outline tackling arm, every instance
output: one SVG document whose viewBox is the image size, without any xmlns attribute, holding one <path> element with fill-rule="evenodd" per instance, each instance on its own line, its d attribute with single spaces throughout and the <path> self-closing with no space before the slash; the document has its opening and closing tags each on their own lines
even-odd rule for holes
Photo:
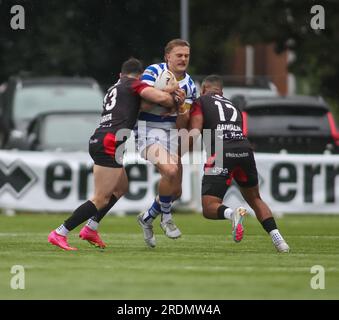
<svg viewBox="0 0 339 320">
<path fill-rule="evenodd" d="M 152 103 L 160 104 L 161 105 L 168 108 L 172 108 L 176 107 L 176 103 L 174 97 L 170 94 L 166 92 L 156 89 L 152 87 L 146 87 L 140 92 L 140 96 L 144 99 Z"/>
</svg>

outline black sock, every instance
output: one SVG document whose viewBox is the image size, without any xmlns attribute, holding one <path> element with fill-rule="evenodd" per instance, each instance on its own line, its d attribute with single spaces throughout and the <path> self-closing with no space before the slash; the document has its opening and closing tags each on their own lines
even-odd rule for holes
<svg viewBox="0 0 339 320">
<path fill-rule="evenodd" d="M 96 215 L 98 212 L 97 208 L 95 206 L 92 202 L 88 200 L 88 201 L 84 203 L 75 210 L 70 218 L 69 218 L 64 222 L 64 226 L 70 231 L 72 230 L 91 217 Z"/>
<path fill-rule="evenodd" d="M 278 229 L 274 218 L 273 217 L 269 217 L 271 218 L 268 218 L 262 221 L 261 223 L 266 232 L 268 233 L 275 229 Z"/>
<path fill-rule="evenodd" d="M 217 213 L 218 219 L 226 219 L 224 213 L 224 212 L 228 207 L 224 205 L 220 205 L 217 210 Z"/>
<path fill-rule="evenodd" d="M 95 221 L 99 223 L 107 213 L 115 204 L 118 200 L 113 194 L 108 204 L 103 208 L 99 210 L 98 210 L 97 214 L 91 217 L 92 220 Z"/>
</svg>

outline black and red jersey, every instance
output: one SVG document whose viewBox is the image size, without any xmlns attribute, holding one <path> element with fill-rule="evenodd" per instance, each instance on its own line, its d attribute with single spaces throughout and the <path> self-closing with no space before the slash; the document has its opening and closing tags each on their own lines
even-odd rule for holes
<svg viewBox="0 0 339 320">
<path fill-rule="evenodd" d="M 251 147 L 243 132 L 243 120 L 241 111 L 233 105 L 231 101 L 224 97 L 216 94 L 208 94 L 199 97 L 193 104 L 191 111 L 191 117 L 200 114 L 203 116 L 203 135 L 205 144 L 207 143 L 206 138 L 210 139 L 208 142 L 214 147 L 217 139 L 224 144 L 231 144 L 231 147 Z M 207 132 L 210 137 L 207 137 Z"/>
<path fill-rule="evenodd" d="M 139 111 L 141 99 L 140 94 L 143 89 L 149 86 L 136 78 L 122 77 L 118 82 L 108 89 L 103 102 L 103 108 L 100 125 L 96 130 L 100 132 L 115 132 L 121 129 L 128 129 L 132 130 L 136 122 Z"/>
</svg>

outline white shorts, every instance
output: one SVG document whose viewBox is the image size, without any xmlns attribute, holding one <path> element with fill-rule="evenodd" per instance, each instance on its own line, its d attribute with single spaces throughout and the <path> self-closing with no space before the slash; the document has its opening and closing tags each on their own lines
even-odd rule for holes
<svg viewBox="0 0 339 320">
<path fill-rule="evenodd" d="M 158 127 L 152 127 L 145 125 L 138 125 L 134 132 L 135 132 L 137 149 L 142 156 L 144 156 L 144 150 L 148 147 L 154 144 L 159 144 L 171 154 L 176 155 L 178 154 L 178 133 L 176 128 L 170 129 L 166 129 Z"/>
</svg>

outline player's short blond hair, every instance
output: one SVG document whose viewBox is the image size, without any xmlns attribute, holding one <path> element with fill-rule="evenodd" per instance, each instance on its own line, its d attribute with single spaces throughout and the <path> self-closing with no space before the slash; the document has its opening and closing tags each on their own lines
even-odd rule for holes
<svg viewBox="0 0 339 320">
<path fill-rule="evenodd" d="M 170 41 L 166 44 L 164 51 L 165 55 L 165 61 L 166 59 L 166 54 L 170 53 L 174 47 L 181 46 L 187 47 L 190 48 L 190 45 L 188 41 L 181 39 L 174 39 Z"/>
</svg>

